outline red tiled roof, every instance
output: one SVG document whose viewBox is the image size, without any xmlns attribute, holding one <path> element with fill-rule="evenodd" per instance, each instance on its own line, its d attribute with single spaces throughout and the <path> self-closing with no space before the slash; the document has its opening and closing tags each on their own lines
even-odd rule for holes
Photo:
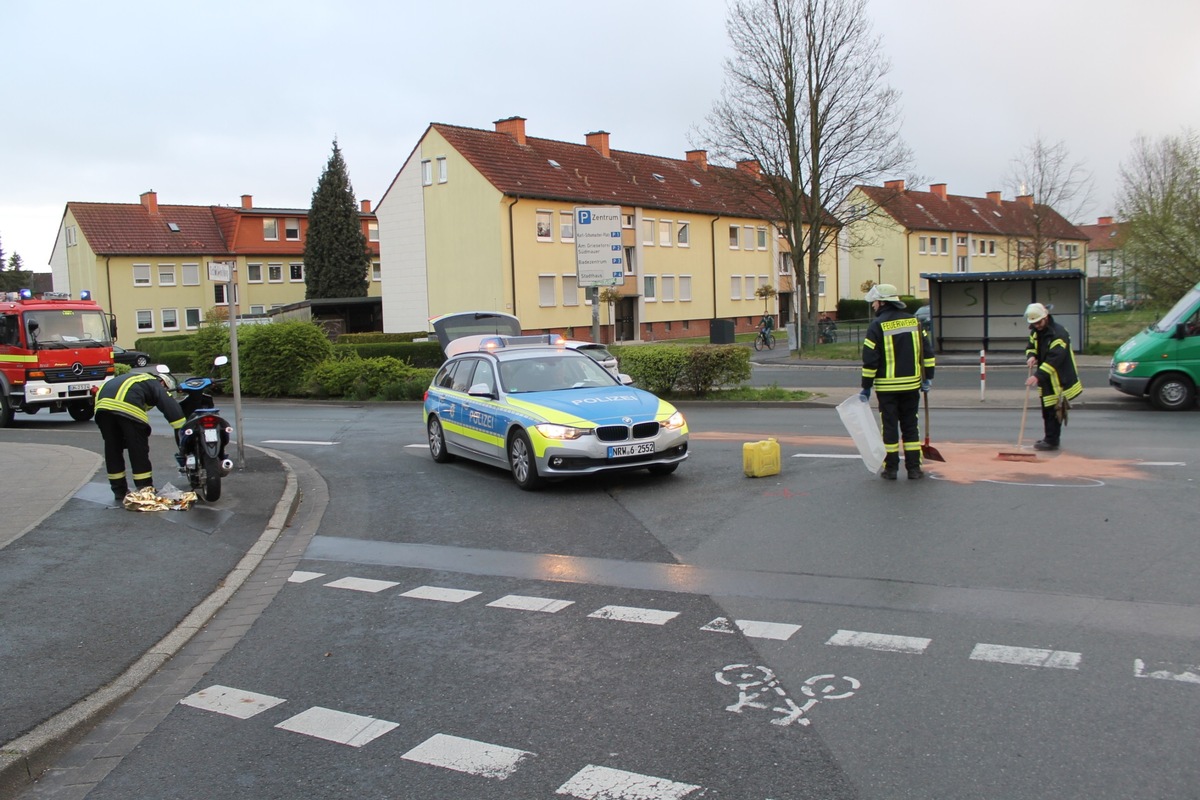
<svg viewBox="0 0 1200 800">
<path fill-rule="evenodd" d="M 526 136 L 524 145 L 507 133 L 434 123 L 430 127 L 447 140 L 477 170 L 505 195 L 589 204 L 620 205 L 654 209 L 767 219 L 777 218 L 777 204 L 764 185 L 751 186 L 744 171 L 708 164 L 707 169 L 697 162 L 612 150 L 608 159 L 591 146 Z"/>
<path fill-rule="evenodd" d="M 227 255 L 227 245 L 214 216 L 212 206 L 159 205 L 156 216 L 143 204 L 69 202 L 68 206 L 92 250 L 99 255 L 130 255 L 151 254 L 174 255 Z M 170 229 L 167 223 L 175 223 L 179 228 L 178 233 Z"/>
<path fill-rule="evenodd" d="M 1078 229 L 1089 239 L 1088 252 L 1117 250 L 1122 248 L 1125 236 L 1125 224 L 1116 222 L 1107 224 L 1078 225 Z"/>
<path fill-rule="evenodd" d="M 1042 218 L 1041 237 L 1071 240 L 1087 240 L 1087 236 L 1048 205 L 1036 204 L 1030 206 L 1019 200 L 994 200 L 947 194 L 945 198 L 935 193 L 870 186 L 858 186 L 859 190 L 893 217 L 896 221 L 909 230 L 985 234 L 1004 236 L 1034 236 L 1038 229 L 1035 220 L 1035 210 Z"/>
</svg>

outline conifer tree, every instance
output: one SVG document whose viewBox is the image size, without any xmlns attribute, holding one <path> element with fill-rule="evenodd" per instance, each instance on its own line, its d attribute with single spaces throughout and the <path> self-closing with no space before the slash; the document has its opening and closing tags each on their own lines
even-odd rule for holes
<svg viewBox="0 0 1200 800">
<path fill-rule="evenodd" d="M 354 194 L 340 149 L 335 138 L 332 153 L 312 196 L 304 254 L 306 299 L 366 297 L 368 288 L 368 274 L 371 258 Z"/>
</svg>

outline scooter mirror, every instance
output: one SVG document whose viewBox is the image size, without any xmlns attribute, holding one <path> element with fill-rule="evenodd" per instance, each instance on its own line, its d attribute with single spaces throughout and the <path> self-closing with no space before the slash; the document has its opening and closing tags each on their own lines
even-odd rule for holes
<svg viewBox="0 0 1200 800">
<path fill-rule="evenodd" d="M 218 367 L 223 366 L 229 363 L 229 358 L 224 355 L 218 355 L 214 360 L 214 366 Z"/>
</svg>

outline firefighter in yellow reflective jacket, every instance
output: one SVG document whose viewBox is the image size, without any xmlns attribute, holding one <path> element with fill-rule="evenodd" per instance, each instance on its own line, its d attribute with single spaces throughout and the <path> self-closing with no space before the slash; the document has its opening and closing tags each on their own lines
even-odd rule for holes
<svg viewBox="0 0 1200 800">
<path fill-rule="evenodd" d="M 862 349 L 861 398 L 868 401 L 872 386 L 877 391 L 885 453 L 881 478 L 896 480 L 902 439 L 907 478 L 913 479 L 923 478 L 918 417 L 921 393 L 929 391 L 935 368 L 935 359 L 931 341 L 915 316 L 908 312 L 895 287 L 889 283 L 871 286 L 866 298 L 876 316 L 867 328 Z"/>
<path fill-rule="evenodd" d="M 129 490 L 126 478 L 124 451 L 128 450 L 135 489 L 153 486 L 152 466 L 149 455 L 149 437 L 151 432 L 148 411 L 151 407 L 157 407 L 174 430 L 178 431 L 185 423 L 185 416 L 178 402 L 171 397 L 159 376 L 149 373 L 131 372 L 112 379 L 101 385 L 95 399 L 95 420 L 103 437 L 106 469 L 115 500 L 120 504 Z"/>
<path fill-rule="evenodd" d="M 1080 395 L 1083 391 L 1070 341 L 1069 333 L 1050 316 L 1048 307 L 1040 303 L 1032 303 L 1027 306 L 1025 315 L 1030 328 L 1030 340 L 1025 352 L 1031 373 L 1026 382 L 1027 387 L 1039 386 L 1045 437 L 1034 444 L 1035 450 L 1054 451 L 1059 449 L 1062 428 L 1067 419 L 1068 401 Z"/>
</svg>

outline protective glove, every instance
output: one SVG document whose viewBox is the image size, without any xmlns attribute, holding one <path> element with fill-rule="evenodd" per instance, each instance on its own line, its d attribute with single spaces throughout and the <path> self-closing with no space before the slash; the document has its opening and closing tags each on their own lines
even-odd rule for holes
<svg viewBox="0 0 1200 800">
<path fill-rule="evenodd" d="M 862 389 L 859 394 L 860 400 L 863 402 L 868 402 L 870 397 L 871 392 L 871 388 L 867 387 Z"/>
<path fill-rule="evenodd" d="M 931 379 L 923 379 L 921 385 L 921 391 L 924 393 L 928 393 L 931 388 Z"/>
</svg>

